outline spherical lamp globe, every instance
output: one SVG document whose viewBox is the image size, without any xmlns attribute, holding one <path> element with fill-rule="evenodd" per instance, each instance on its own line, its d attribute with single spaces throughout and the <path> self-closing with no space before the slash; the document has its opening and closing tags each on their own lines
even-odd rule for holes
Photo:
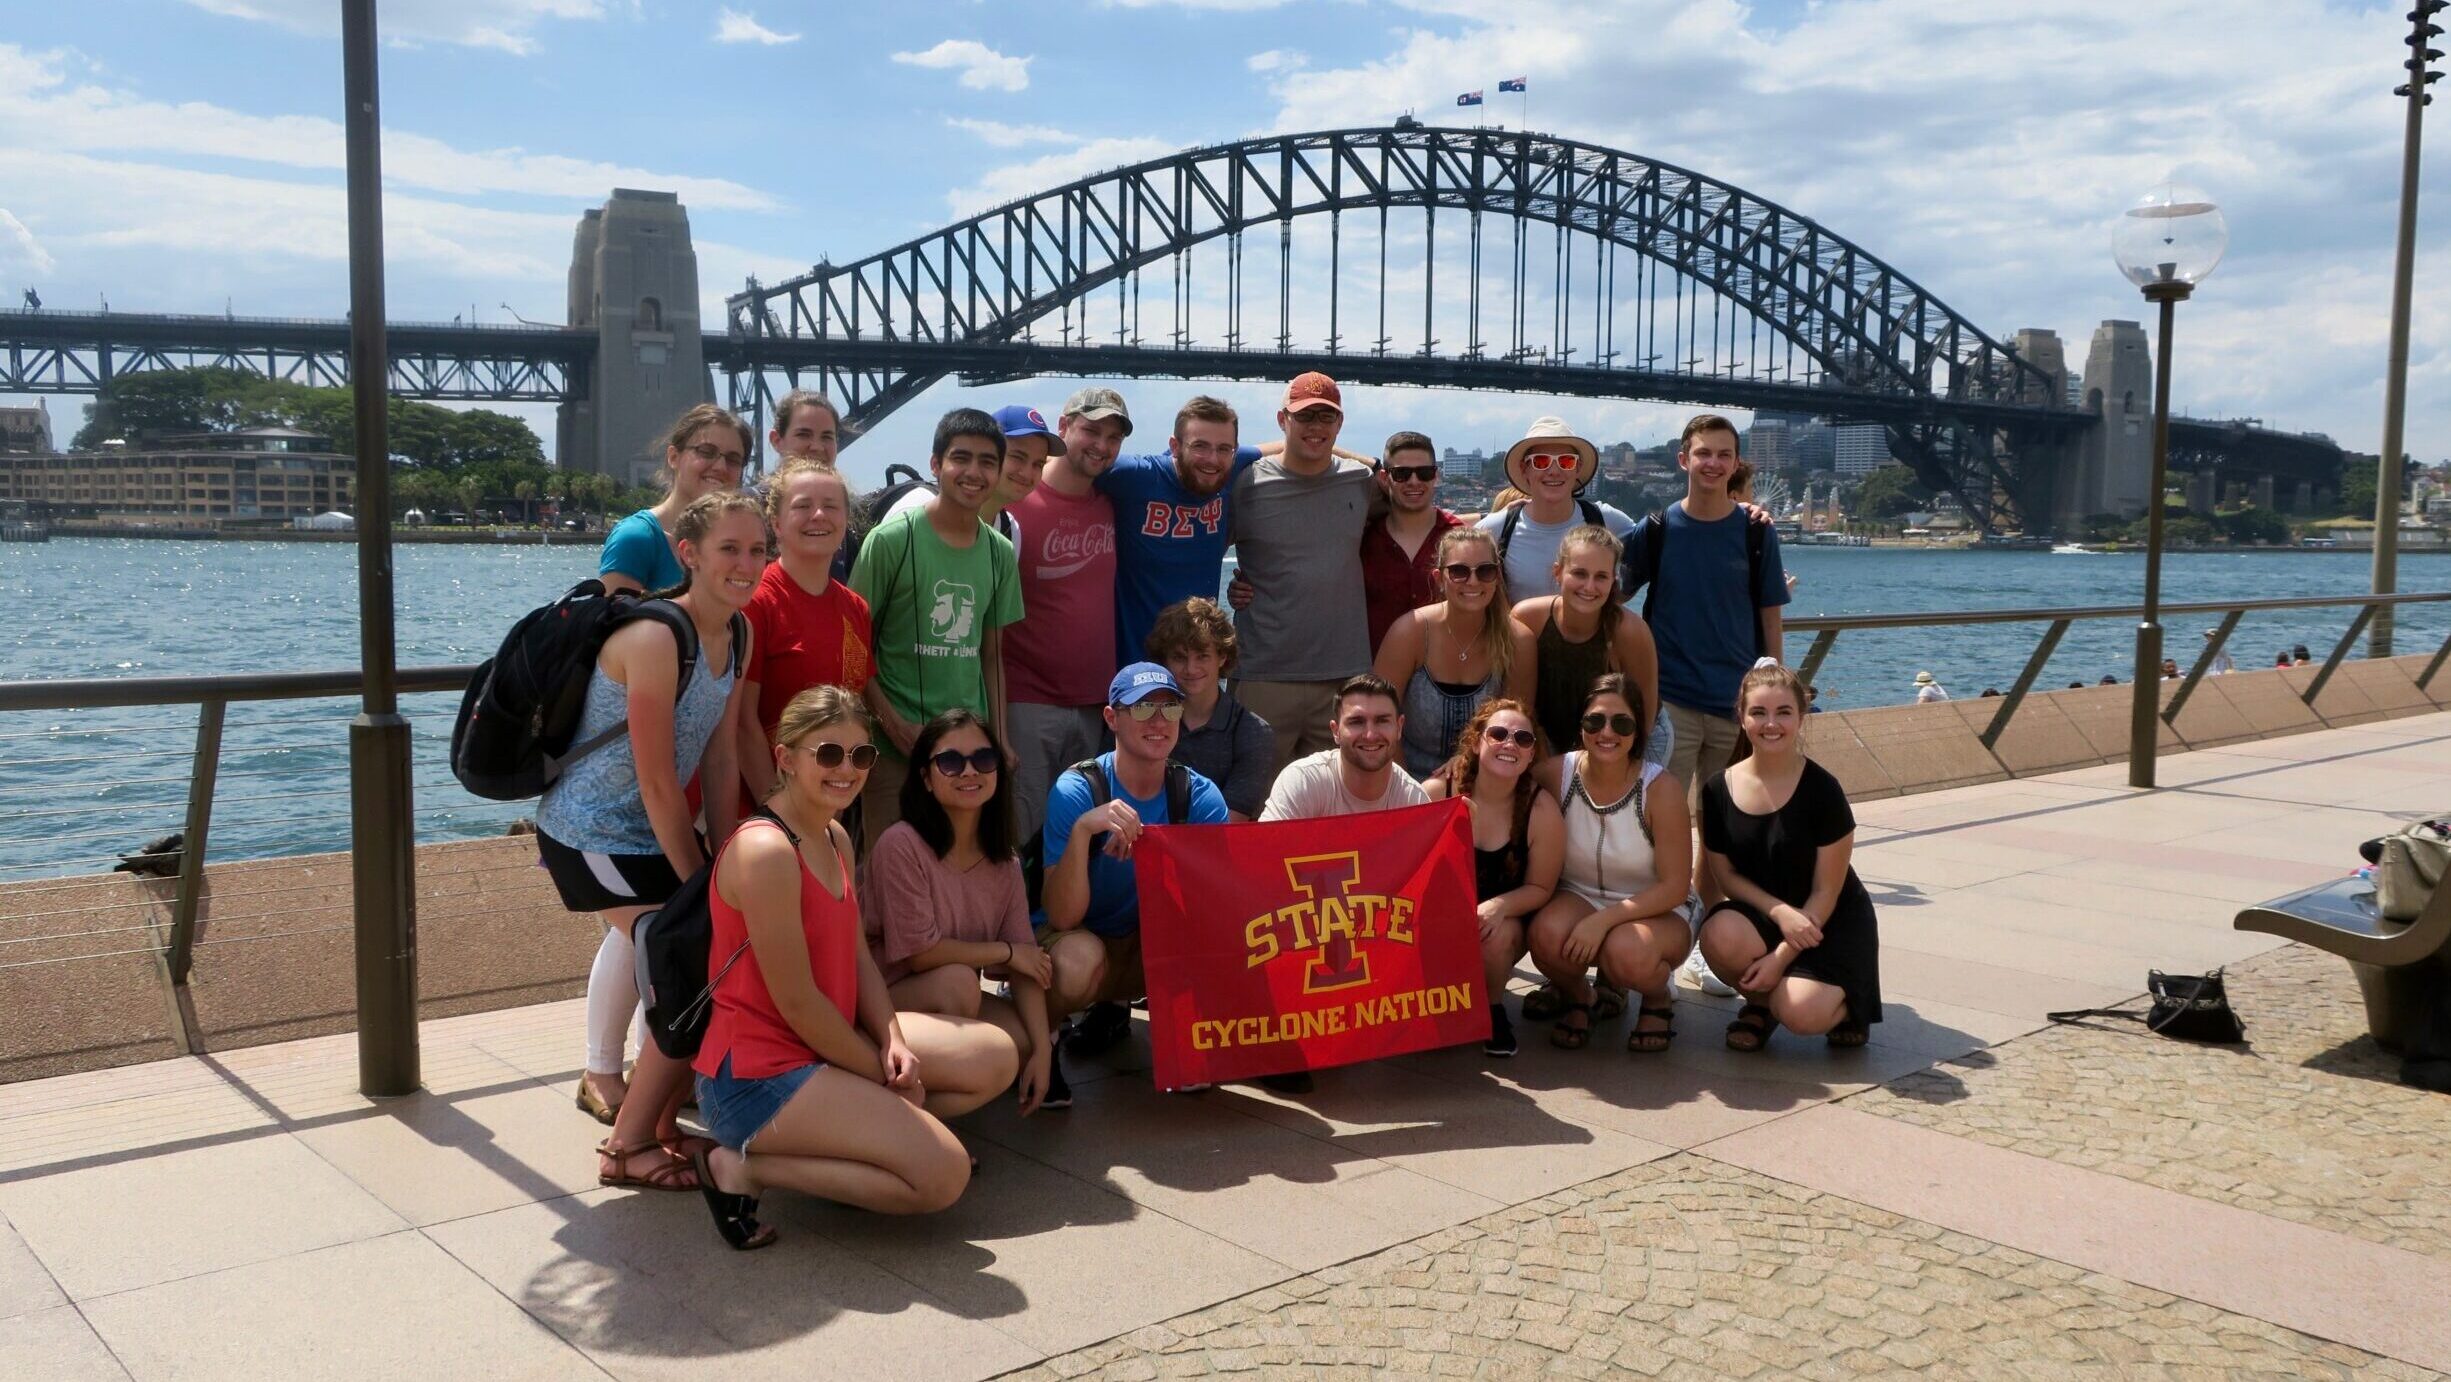
<svg viewBox="0 0 2451 1382">
<path fill-rule="evenodd" d="M 2121 272 L 2141 289 L 2170 284 L 2192 288 L 2215 269 L 2228 247 L 2226 221 L 2219 207 L 2198 189 L 2167 177 L 2147 192 L 2121 215 L 2114 233 L 2113 251 Z"/>
</svg>

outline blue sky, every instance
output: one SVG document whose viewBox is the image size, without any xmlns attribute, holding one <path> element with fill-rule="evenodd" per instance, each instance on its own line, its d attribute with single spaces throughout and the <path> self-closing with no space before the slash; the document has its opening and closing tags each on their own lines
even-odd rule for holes
<svg viewBox="0 0 2451 1382">
<path fill-rule="evenodd" d="M 1744 6 L 1717 0 L 1139 0 L 851 5 L 752 0 L 729 6 L 608 0 L 385 0 L 384 87 L 392 315 L 558 318 L 572 224 L 615 183 L 679 190 L 690 208 L 709 311 L 750 272 L 769 279 L 880 248 L 997 201 L 1124 161 L 1242 135 L 1382 122 L 1407 108 L 1444 119 L 1458 90 L 1486 87 L 1493 121 L 1517 118 L 1499 78 L 1529 75 L 1533 126 L 1699 168 L 1808 215 L 1891 261 L 1991 331 L 2055 327 L 2078 360 L 2098 320 L 2144 313 L 2108 259 L 2110 221 L 2143 187 L 2175 168 L 2230 210 L 2232 256 L 2184 313 L 2176 395 L 2189 412 L 2262 418 L 2371 449 L 2378 435 L 2399 131 L 2400 7 L 2201 0 L 2057 0 L 2011 17 L 1961 0 L 1836 0 Z M 0 289 L 34 285 L 52 306 L 337 316 L 345 305 L 337 7 L 328 0 L 116 0 L 111 5 L 19 7 L 0 42 Z M 1411 425 L 1464 447 L 1509 440 L 1537 413 L 1559 411 L 1600 440 L 1659 438 L 1681 407 L 1357 390 L 1350 415 L 1364 437 Z M 2442 311 L 2451 135 L 2438 121 L 2426 169 L 2435 189 L 2420 271 L 2410 437 L 2421 459 L 2451 455 L 2451 314 Z M 943 384 L 847 453 L 855 473 L 922 455 L 929 419 L 970 394 Z M 1129 387 L 1146 416 L 1164 417 L 1187 388 L 1158 380 Z M 991 391 L 1051 408 L 1076 381 L 1048 380 Z M 1221 387 L 1247 414 L 1273 411 L 1269 389 Z"/>
</svg>

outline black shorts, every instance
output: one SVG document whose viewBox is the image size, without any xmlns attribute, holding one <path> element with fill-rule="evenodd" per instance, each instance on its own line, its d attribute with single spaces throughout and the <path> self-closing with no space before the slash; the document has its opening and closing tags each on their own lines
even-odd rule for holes
<svg viewBox="0 0 2451 1382">
<path fill-rule="evenodd" d="M 539 831 L 537 838 L 541 861 L 549 873 L 566 908 L 574 912 L 599 912 L 618 908 L 660 905 L 679 889 L 681 881 L 663 854 L 612 854 L 574 849 Z"/>
</svg>

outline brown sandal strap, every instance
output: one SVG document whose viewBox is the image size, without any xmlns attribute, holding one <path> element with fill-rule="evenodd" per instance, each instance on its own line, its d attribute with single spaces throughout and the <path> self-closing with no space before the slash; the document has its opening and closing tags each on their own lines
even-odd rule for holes
<svg viewBox="0 0 2451 1382">
<path fill-rule="evenodd" d="M 608 1138 L 596 1151 L 613 1169 L 609 1176 L 600 1166 L 599 1184 L 605 1186 L 680 1191 L 697 1189 L 695 1181 L 682 1182 L 681 1176 L 695 1177 L 695 1170 L 690 1161 L 658 1143 L 646 1143 L 620 1149 Z M 634 1159 L 651 1152 L 661 1159 L 642 1174 L 630 1170 Z"/>
</svg>

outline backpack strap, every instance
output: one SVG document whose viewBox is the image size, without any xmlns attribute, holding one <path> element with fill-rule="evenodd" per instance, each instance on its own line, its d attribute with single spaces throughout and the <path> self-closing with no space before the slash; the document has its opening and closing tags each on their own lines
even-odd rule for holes
<svg viewBox="0 0 2451 1382">
<path fill-rule="evenodd" d="M 1519 524 L 1524 504 L 1519 503 L 1506 509 L 1497 537 L 1496 544 L 1500 566 L 1504 565 L 1512 538 Z"/>
<path fill-rule="evenodd" d="M 1582 523 L 1605 528 L 1605 516 L 1599 504 L 1595 501 L 1578 495 L 1577 502 Z"/>
<path fill-rule="evenodd" d="M 1093 810 L 1111 800 L 1111 794 L 1105 773 L 1097 758 L 1089 758 L 1071 765 L 1065 772 L 1081 775 L 1087 782 L 1090 794 L 1089 809 Z"/>
<path fill-rule="evenodd" d="M 1629 536 L 1621 563 L 1620 592 L 1625 593 L 1637 588 L 1644 590 L 1642 616 L 1647 625 L 1652 621 L 1666 532 L 1665 509 L 1654 509 L 1647 513 Z"/>
<path fill-rule="evenodd" d="M 645 618 L 662 624 L 673 633 L 678 651 L 678 673 L 675 696 L 676 706 L 686 691 L 701 652 L 695 626 L 687 614 L 669 600 L 639 600 L 616 595 L 628 607 L 615 612 L 607 636 L 632 622 Z M 576 743 L 557 758 L 547 758 L 549 780 L 558 777 L 570 766 L 627 735 L 628 725 L 626 715 L 598 733 Z M 735 665 L 737 667 L 746 617 L 738 612 L 732 615 Z"/>
<path fill-rule="evenodd" d="M 1752 602 L 1758 598 L 1771 521 L 1766 511 L 1757 507 L 1747 509 L 1748 517 L 1746 532 L 1748 575 L 1747 596 L 1754 636 L 1755 656 L 1759 658 L 1768 652 L 1762 634 L 1760 608 Z"/>
<path fill-rule="evenodd" d="M 1166 764 L 1165 789 L 1170 824 L 1183 824 L 1188 822 L 1192 791 L 1190 768 L 1170 758 Z"/>
</svg>

